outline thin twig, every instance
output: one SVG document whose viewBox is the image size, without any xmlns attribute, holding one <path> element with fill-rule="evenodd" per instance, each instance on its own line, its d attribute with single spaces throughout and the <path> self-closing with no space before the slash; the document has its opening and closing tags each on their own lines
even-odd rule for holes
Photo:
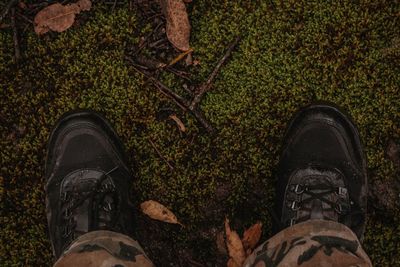
<svg viewBox="0 0 400 267">
<path fill-rule="evenodd" d="M 211 134 L 215 133 L 215 130 L 211 125 L 206 119 L 202 112 L 197 108 L 193 110 L 190 110 L 191 112 L 195 117 L 203 126 L 207 131 L 207 132 Z"/>
<path fill-rule="evenodd" d="M 210 90 L 212 83 L 216 77 L 220 70 L 222 66 L 231 54 L 233 50 L 240 40 L 240 36 L 239 36 L 235 38 L 235 39 L 229 46 L 226 52 L 222 58 L 219 61 L 205 83 L 202 84 L 199 88 L 198 92 L 194 97 L 189 107 L 190 110 L 195 110 L 201 99 L 204 94 Z"/>
<path fill-rule="evenodd" d="M 15 63 L 18 64 L 21 58 L 20 48 L 19 46 L 18 35 L 18 31 L 15 18 L 15 8 L 12 8 L 11 11 L 11 21 L 13 32 L 13 37 L 15 56 Z"/>
<path fill-rule="evenodd" d="M 6 5 L 0 15 L 0 24 L 7 15 L 11 8 L 19 2 L 19 0 L 10 0 Z"/>
<path fill-rule="evenodd" d="M 41 3 L 35 4 L 31 4 L 30 6 L 30 10 L 29 8 L 27 12 L 29 15 L 36 14 L 40 9 L 44 9 L 43 8 L 48 6 L 50 4 L 47 2 L 43 2 Z"/>
<path fill-rule="evenodd" d="M 162 45 L 163 45 L 168 42 L 168 39 L 167 38 L 163 38 L 161 39 L 149 44 L 149 47 L 152 48 L 156 48 Z"/>
<path fill-rule="evenodd" d="M 114 0 L 114 1 L 111 12 L 114 12 L 115 6 L 116 8 L 117 0 Z"/>
<path fill-rule="evenodd" d="M 193 260 L 193 259 L 188 258 L 190 257 L 186 257 L 187 261 L 193 265 L 198 267 L 202 267 L 206 266 L 198 262 Z"/>
<path fill-rule="evenodd" d="M 152 76 L 148 73 L 134 66 L 132 66 L 136 71 L 142 74 L 156 86 L 161 92 L 175 101 L 183 110 L 187 110 L 187 107 L 188 103 L 185 99 L 174 92 L 161 82 Z M 131 58 L 127 57 L 125 57 L 130 63 L 134 62 Z"/>
<path fill-rule="evenodd" d="M 188 55 L 188 54 L 193 52 L 193 50 L 191 47 L 190 49 L 182 53 L 181 53 L 168 64 L 168 66 L 171 66 L 175 64 L 181 60 L 187 55 Z"/>
<path fill-rule="evenodd" d="M 167 86 L 157 79 L 149 74 L 149 73 L 137 67 L 133 64 L 132 65 L 132 66 L 135 70 L 143 75 L 156 86 L 159 91 L 174 101 L 183 111 L 187 111 L 189 108 L 188 109 L 189 102 L 179 95 L 174 92 L 170 89 Z M 206 119 L 202 113 L 198 108 L 194 108 L 196 109 L 190 110 L 190 111 L 199 122 L 209 133 L 214 133 L 215 131 L 214 129 Z M 131 63 L 135 62 L 130 58 L 126 56 L 125 58 Z"/>
<path fill-rule="evenodd" d="M 172 171 L 173 170 L 175 169 L 173 167 L 168 161 L 161 153 L 157 148 L 154 143 L 153 143 L 151 139 L 148 139 L 149 142 L 155 150 L 159 156 L 161 158 L 162 158 Z"/>
<path fill-rule="evenodd" d="M 191 96 L 193 96 L 193 92 L 191 88 L 189 88 L 187 84 L 185 84 L 182 86 L 182 90 L 183 88 L 186 92 L 187 93 Z"/>
<path fill-rule="evenodd" d="M 31 24 L 35 23 L 33 21 L 22 14 L 18 12 L 16 14 L 27 22 Z"/>
<path fill-rule="evenodd" d="M 160 23 L 147 35 L 146 36 L 142 43 L 135 52 L 134 55 L 134 56 L 138 55 L 140 51 L 144 48 L 149 40 L 152 36 L 152 35 L 156 33 L 163 24 L 162 22 Z"/>
<path fill-rule="evenodd" d="M 167 67 L 163 68 L 167 71 L 170 72 L 187 81 L 191 83 L 193 81 L 187 76 L 191 75 L 189 73 L 175 69 L 175 68 L 167 66 Z M 190 93 L 193 94 L 193 92 Z"/>
</svg>

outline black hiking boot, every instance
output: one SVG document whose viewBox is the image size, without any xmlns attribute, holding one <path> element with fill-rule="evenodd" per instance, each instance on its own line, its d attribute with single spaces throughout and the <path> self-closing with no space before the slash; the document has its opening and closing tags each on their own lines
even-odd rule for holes
<svg viewBox="0 0 400 267">
<path fill-rule="evenodd" d="M 311 219 L 319 219 L 336 221 L 345 225 L 352 229 L 361 241 L 365 229 L 367 200 L 367 180 L 366 161 L 357 129 L 350 119 L 336 107 L 329 104 L 316 104 L 307 107 L 297 112 L 289 124 L 285 136 L 278 171 L 278 178 L 276 210 L 280 224 L 277 230 Z"/>
<path fill-rule="evenodd" d="M 133 210 L 130 200 L 130 192 L 132 177 L 126 164 L 125 153 L 122 145 L 114 130 L 106 120 L 97 113 L 90 111 L 79 111 L 64 115 L 57 124 L 52 133 L 49 140 L 46 163 L 46 208 L 50 237 L 54 254 L 58 258 L 74 239 L 81 235 L 94 230 L 108 230 L 132 236 Z"/>
</svg>

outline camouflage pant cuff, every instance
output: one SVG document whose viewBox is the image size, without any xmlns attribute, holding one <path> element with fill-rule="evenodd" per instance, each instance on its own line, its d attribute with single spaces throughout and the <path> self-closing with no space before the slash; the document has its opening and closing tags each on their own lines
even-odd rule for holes
<svg viewBox="0 0 400 267">
<path fill-rule="evenodd" d="M 141 247 L 138 242 L 125 235 L 119 233 L 108 231 L 94 231 L 83 235 L 76 239 L 55 264 L 56 267 L 71 266 L 118 266 L 137 267 L 142 266 L 147 267 L 154 266 L 148 258 Z"/>
<path fill-rule="evenodd" d="M 247 267 L 253 266 L 257 267 L 274 266 L 299 266 L 303 267 L 314 266 L 321 266 L 342 267 L 351 266 L 368 267 L 372 266 L 370 259 L 364 251 L 357 237 L 349 228 L 342 224 L 333 221 L 321 220 L 310 220 L 285 229 L 277 234 L 261 245 L 246 259 L 244 266 Z"/>
</svg>

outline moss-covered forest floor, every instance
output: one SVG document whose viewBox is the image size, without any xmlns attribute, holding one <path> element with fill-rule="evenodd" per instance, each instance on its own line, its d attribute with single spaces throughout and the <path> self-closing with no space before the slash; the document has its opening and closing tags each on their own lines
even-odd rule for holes
<svg viewBox="0 0 400 267">
<path fill-rule="evenodd" d="M 194 57 L 201 64 L 189 68 L 194 84 L 204 81 L 235 35 L 241 35 L 242 39 L 213 84 L 213 89 L 203 99 L 201 107 L 206 117 L 216 129 L 216 135 L 208 135 L 189 113 L 184 113 L 124 60 L 125 50 L 139 42 L 139 34 L 146 34 L 146 29 L 138 29 L 138 17 L 125 5 L 119 5 L 112 11 L 104 5 L 95 3 L 91 11 L 82 16 L 79 24 L 62 33 L 50 33 L 43 37 L 37 36 L 31 27 L 23 33 L 21 45 L 24 60 L 17 66 L 13 64 L 13 38 L 11 29 L 0 30 L 0 75 L 1 165 L 0 182 L 1 204 L 0 257 L 2 266 L 50 266 L 53 260 L 46 226 L 44 184 L 44 165 L 46 142 L 53 125 L 64 112 L 79 108 L 89 108 L 101 112 L 112 122 L 127 148 L 135 178 L 133 195 L 137 204 L 145 200 L 154 199 L 169 207 L 186 227 L 184 228 L 150 220 L 137 211 L 137 238 L 157 266 L 190 266 L 197 262 L 209 266 L 225 264 L 225 259 L 217 251 L 215 237 L 222 229 L 225 216 L 230 216 L 233 227 L 240 232 L 260 219 L 263 223 L 263 238 L 270 236 L 272 220 L 267 208 L 274 204 L 274 169 L 278 160 L 281 140 L 287 122 L 297 109 L 318 100 L 332 101 L 349 112 L 359 128 L 367 157 L 371 192 L 367 230 L 363 246 L 376 266 L 400 266 L 400 226 L 399 197 L 396 188 L 400 176 L 398 167 L 386 154 L 388 142 L 400 143 L 400 4 L 396 1 L 371 0 L 367 1 L 216 1 L 195 0 L 187 6 L 192 27 L 191 42 Z M 159 115 L 165 109 L 172 110 L 184 123 L 188 131 L 183 135 L 171 120 L 162 119 Z M 170 73 L 163 73 L 159 79 L 181 94 L 186 94 L 179 78 Z M 149 138 L 172 166 L 173 170 L 157 155 Z"/>
</svg>

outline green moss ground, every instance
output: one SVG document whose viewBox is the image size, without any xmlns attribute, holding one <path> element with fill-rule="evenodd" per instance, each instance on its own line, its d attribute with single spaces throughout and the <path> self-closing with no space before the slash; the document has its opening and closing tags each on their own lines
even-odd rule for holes
<svg viewBox="0 0 400 267">
<path fill-rule="evenodd" d="M 400 140 L 400 53 L 399 49 L 400 5 L 392 1 L 347 1 L 340 3 L 305 1 L 289 1 L 285 3 L 245 1 L 199 1 L 189 5 L 192 28 L 191 44 L 201 65 L 191 69 L 195 82 L 203 81 L 234 35 L 242 34 L 242 42 L 216 80 L 213 91 L 207 95 L 201 105 L 206 116 L 218 131 L 216 136 L 208 136 L 190 115 L 181 113 L 172 102 L 161 95 L 123 61 L 124 50 L 138 41 L 135 15 L 125 7 L 112 12 L 97 5 L 81 25 L 62 33 L 39 38 L 30 29 L 24 36 L 23 50 L 26 60 L 16 68 L 12 63 L 12 34 L 8 29 L 0 32 L 1 173 L 0 178 L 1 207 L 0 256 L 2 266 L 42 266 L 51 264 L 52 259 L 45 218 L 43 169 L 46 141 L 53 125 L 64 112 L 77 108 L 89 108 L 103 112 L 114 125 L 127 147 L 132 162 L 136 160 L 135 181 L 135 196 L 137 203 L 149 199 L 155 199 L 170 207 L 187 227 L 183 229 L 157 224 L 166 238 L 160 241 L 165 247 L 156 248 L 148 236 L 138 233 L 138 238 L 157 264 L 164 265 L 163 258 L 178 266 L 174 251 L 167 255 L 161 251 L 187 249 L 196 261 L 215 263 L 217 258 L 212 233 L 221 230 L 224 216 L 231 216 L 239 231 L 257 220 L 264 221 L 264 239 L 270 234 L 271 219 L 265 207 L 271 207 L 274 194 L 274 167 L 277 163 L 281 139 L 287 122 L 297 109 L 318 99 L 338 103 L 351 114 L 360 130 L 368 160 L 371 182 L 377 179 L 391 184 L 399 175 L 384 153 L 388 139 Z M 383 217 L 377 215 L 371 208 L 364 246 L 375 266 L 400 266 L 400 212 L 396 208 Z M 158 111 L 167 107 L 175 109 L 188 128 L 188 134 L 182 137 L 173 124 L 157 119 Z M 174 167 L 173 171 L 161 160 L 148 141 L 150 137 Z M 164 75 L 163 80 L 180 92 L 177 80 L 170 75 Z"/>
</svg>

